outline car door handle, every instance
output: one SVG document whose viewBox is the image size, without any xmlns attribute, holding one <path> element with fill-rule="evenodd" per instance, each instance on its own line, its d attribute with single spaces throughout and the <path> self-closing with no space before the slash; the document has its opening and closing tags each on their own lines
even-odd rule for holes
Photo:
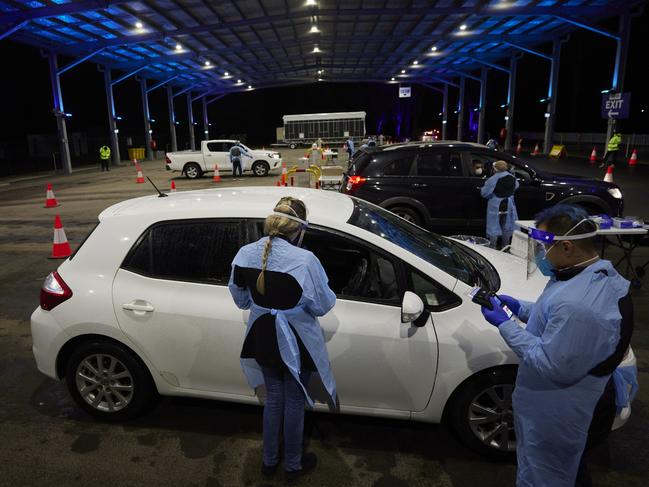
<svg viewBox="0 0 649 487">
<path fill-rule="evenodd" d="M 212 154 L 206 154 L 206 157 L 212 157 Z"/>
<path fill-rule="evenodd" d="M 427 188 L 428 186 L 428 184 L 422 183 L 414 183 L 410 185 L 413 188 Z"/>
<path fill-rule="evenodd" d="M 147 312 L 152 312 L 156 309 L 149 303 L 145 302 L 142 304 L 138 304 L 137 300 L 132 302 L 121 305 L 123 309 L 142 313 Z"/>
</svg>

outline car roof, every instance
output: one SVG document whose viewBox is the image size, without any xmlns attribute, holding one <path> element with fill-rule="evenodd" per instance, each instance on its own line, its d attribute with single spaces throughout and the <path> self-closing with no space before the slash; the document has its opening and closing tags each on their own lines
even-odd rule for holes
<svg viewBox="0 0 649 487">
<path fill-rule="evenodd" d="M 440 141 L 414 142 L 395 144 L 379 146 L 369 150 L 372 151 L 378 151 L 385 152 L 389 151 L 431 147 L 439 147 L 443 148 L 448 147 L 463 147 L 474 148 L 489 149 L 484 145 L 472 142 L 468 142 L 449 140 Z"/>
<path fill-rule="evenodd" d="M 100 221 L 110 218 L 131 217 L 141 217 L 152 222 L 164 220 L 219 217 L 264 218 L 271 213 L 281 197 L 290 196 L 302 200 L 306 205 L 308 214 L 307 218 L 311 222 L 335 227 L 348 220 L 353 211 L 353 202 L 350 196 L 331 191 L 292 187 L 229 187 L 227 188 L 198 190 L 169 193 L 167 197 L 160 197 L 156 194 L 132 199 L 115 204 L 101 212 L 99 216 Z"/>
</svg>

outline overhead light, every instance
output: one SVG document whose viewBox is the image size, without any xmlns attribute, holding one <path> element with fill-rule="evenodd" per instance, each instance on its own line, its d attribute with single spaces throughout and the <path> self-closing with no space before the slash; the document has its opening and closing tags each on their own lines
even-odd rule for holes
<svg viewBox="0 0 649 487">
<path fill-rule="evenodd" d="M 207 67 L 211 66 L 211 62 L 208 60 L 207 59 L 204 63 L 205 66 Z"/>
<path fill-rule="evenodd" d="M 509 120 L 509 116 L 505 116 L 504 118 L 506 122 L 507 121 Z"/>
<path fill-rule="evenodd" d="M 306 0 L 306 2 L 305 6 L 317 6 L 317 2 L 314 0 Z"/>
<path fill-rule="evenodd" d="M 505 108 L 509 105 L 505 104 L 502 104 L 501 103 L 500 108 Z"/>
<path fill-rule="evenodd" d="M 309 31 L 309 33 L 313 33 L 312 34 L 316 33 L 320 33 L 320 31 L 317 25 L 313 24 L 315 25 L 312 25 Z"/>
<path fill-rule="evenodd" d="M 319 48 L 318 46 L 314 46 L 312 53 L 318 53 L 322 52 Z"/>
<path fill-rule="evenodd" d="M 417 60 L 414 60 L 413 63 L 413 65 L 418 65 L 419 64 Z"/>
<path fill-rule="evenodd" d="M 322 78 L 319 78 L 316 80 L 320 82 L 324 80 Z"/>
<path fill-rule="evenodd" d="M 431 51 L 436 52 L 438 50 L 437 46 L 432 46 L 431 49 Z"/>
<path fill-rule="evenodd" d="M 224 76 L 227 76 L 225 77 L 229 76 L 229 72 L 225 71 L 227 72 L 224 72 Z"/>
<path fill-rule="evenodd" d="M 443 114 L 443 112 L 439 112 L 438 115 L 438 116 L 442 116 Z"/>
<path fill-rule="evenodd" d="M 241 79 L 238 79 L 237 82 L 237 84 L 242 84 L 243 83 Z"/>
<path fill-rule="evenodd" d="M 175 50 L 179 51 L 182 50 L 182 45 L 179 43 L 178 42 L 175 46 Z"/>
<path fill-rule="evenodd" d="M 393 77 L 392 76 L 390 80 L 392 81 L 395 81 L 395 78 Z"/>
<path fill-rule="evenodd" d="M 602 94 L 606 94 L 610 92 L 610 89 L 606 89 L 601 91 Z"/>
<path fill-rule="evenodd" d="M 405 74 L 406 72 L 405 68 L 404 70 L 403 68 L 401 71 L 401 74 Z"/>
<path fill-rule="evenodd" d="M 467 25 L 465 24 L 461 24 L 463 25 L 460 25 L 459 29 L 462 31 L 465 31 L 467 29 Z"/>
<path fill-rule="evenodd" d="M 143 27 L 144 27 L 142 22 L 138 21 L 135 25 L 137 29 L 143 29 Z"/>
<path fill-rule="evenodd" d="M 252 85 L 248 85 L 248 89 L 252 90 L 253 89 Z"/>
</svg>

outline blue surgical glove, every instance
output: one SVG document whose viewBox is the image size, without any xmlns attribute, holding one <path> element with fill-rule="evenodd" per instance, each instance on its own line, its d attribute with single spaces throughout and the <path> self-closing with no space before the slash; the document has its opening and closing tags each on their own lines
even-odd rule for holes
<svg viewBox="0 0 649 487">
<path fill-rule="evenodd" d="M 507 295 L 498 295 L 498 298 L 511 310 L 514 315 L 518 316 L 520 311 L 521 305 L 517 299 Z"/>
<path fill-rule="evenodd" d="M 503 309 L 500 303 L 493 296 L 490 300 L 494 310 L 490 310 L 486 307 L 482 306 L 481 309 L 483 315 L 488 322 L 498 328 L 501 324 L 510 319 L 506 312 Z"/>
</svg>

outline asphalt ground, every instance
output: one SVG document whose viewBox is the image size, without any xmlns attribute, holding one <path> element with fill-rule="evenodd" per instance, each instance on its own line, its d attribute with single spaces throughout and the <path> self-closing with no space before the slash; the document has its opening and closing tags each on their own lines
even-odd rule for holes
<svg viewBox="0 0 649 487">
<path fill-rule="evenodd" d="M 60 214 L 73 249 L 96 223 L 99 212 L 115 202 L 154 193 L 150 184 L 135 184 L 135 171 L 127 165 L 102 174 L 98 168 L 80 171 L 71 176 L 52 176 L 0 181 L 0 338 L 0 486 L 71 486 L 92 484 L 130 486 L 281 486 L 280 480 L 262 481 L 259 472 L 261 461 L 261 408 L 213 401 L 163 397 L 150 414 L 124 424 L 99 423 L 81 412 L 69 397 L 64 383 L 57 382 L 38 373 L 31 352 L 29 316 L 38 305 L 39 289 L 46 275 L 57 268 L 59 261 L 49 260 L 54 214 Z M 444 426 L 383 419 L 308 413 L 306 428 L 307 447 L 319 456 L 319 467 L 303 481 L 301 485 L 346 487 L 351 486 L 395 487 L 408 486 L 498 487 L 514 485 L 515 465 L 510 462 L 494 462 L 478 456 L 458 442 Z M 638 358 L 640 389 L 628 424 L 590 453 L 590 468 L 597 486 L 649 486 L 649 380 L 649 279 L 643 289 L 634 291 L 636 328 L 632 343 Z M 649 168 L 639 167 L 633 172 L 620 166 L 614 174 L 626 197 L 628 212 L 647 216 Z M 546 161 L 538 159 L 533 162 L 542 169 L 602 177 L 604 172 L 579 160 Z M 162 189 L 168 189 L 172 175 L 164 170 L 163 161 L 143 162 L 143 170 Z M 278 177 L 259 178 L 245 177 L 239 182 L 225 175 L 221 186 L 263 185 L 274 184 Z M 192 182 L 175 174 L 174 178 L 179 191 L 216 186 L 209 177 Z M 60 206 L 55 209 L 43 209 L 46 182 L 52 182 Z M 636 257 L 638 264 L 649 259 L 648 248 L 640 248 Z M 287 156 L 296 158 L 301 150 Z"/>
</svg>

